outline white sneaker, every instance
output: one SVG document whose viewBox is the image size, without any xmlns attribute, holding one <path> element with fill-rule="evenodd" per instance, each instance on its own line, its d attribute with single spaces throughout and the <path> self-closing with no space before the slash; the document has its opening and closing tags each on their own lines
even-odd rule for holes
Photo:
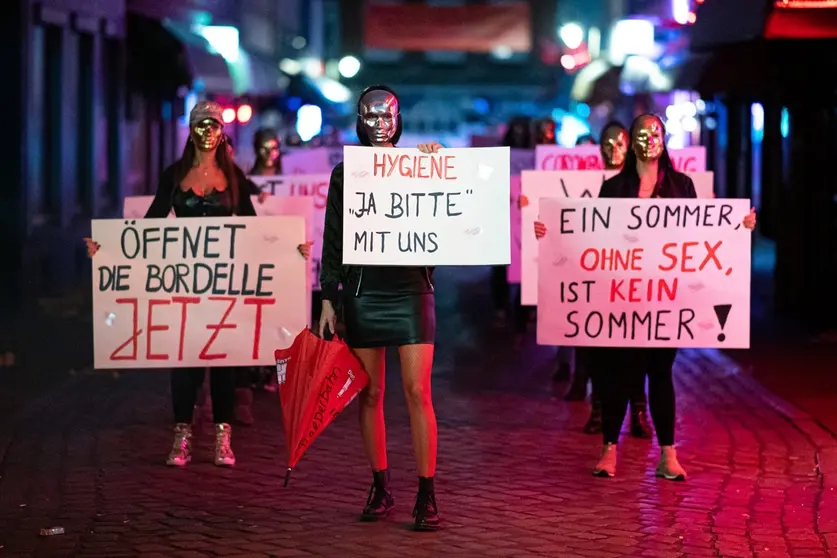
<svg viewBox="0 0 837 558">
<path fill-rule="evenodd" d="M 183 423 L 179 423 L 175 425 L 174 431 L 175 435 L 172 449 L 166 461 L 166 465 L 180 467 L 184 466 L 191 461 L 191 444 L 192 430 L 191 425 Z"/>
<path fill-rule="evenodd" d="M 603 448 L 602 454 L 600 459 L 593 471 L 594 476 L 606 478 L 611 478 L 615 476 L 617 460 L 616 444 L 608 443 Z"/>
<path fill-rule="evenodd" d="M 685 481 L 687 477 L 685 470 L 679 463 L 674 446 L 663 446 L 661 449 L 661 457 L 656 469 L 656 476 L 664 479 L 675 481 Z"/>
<path fill-rule="evenodd" d="M 216 431 L 215 448 L 214 465 L 222 467 L 227 467 L 235 465 L 236 460 L 231 448 L 231 428 L 229 424 L 225 423 L 219 423 L 215 425 Z"/>
</svg>

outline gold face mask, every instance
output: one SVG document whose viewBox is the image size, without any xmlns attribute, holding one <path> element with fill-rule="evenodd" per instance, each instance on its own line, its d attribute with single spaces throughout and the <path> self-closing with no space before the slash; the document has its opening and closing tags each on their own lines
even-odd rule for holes
<svg viewBox="0 0 837 558">
<path fill-rule="evenodd" d="M 632 148 L 638 159 L 645 162 L 651 162 L 656 161 L 661 157 L 664 147 L 664 137 L 663 128 L 659 120 L 656 117 L 650 116 L 644 118 L 638 123 L 632 143 Z"/>
<path fill-rule="evenodd" d="M 399 110 L 398 102 L 395 96 L 388 92 L 381 90 L 373 90 L 363 96 L 360 102 L 360 115 L 362 124 L 370 141 L 373 146 L 382 146 L 390 144 L 397 131 Z"/>
<path fill-rule="evenodd" d="M 279 140 L 272 138 L 264 141 L 259 145 L 257 154 L 260 166 L 267 168 L 271 168 L 274 167 L 280 153 L 279 146 Z"/>
<path fill-rule="evenodd" d="M 622 128 L 614 126 L 606 129 L 601 140 L 600 149 L 604 164 L 605 169 L 612 170 L 620 169 L 624 164 L 628 148 L 629 141 L 627 132 Z"/>
<path fill-rule="evenodd" d="M 221 140 L 223 133 L 223 126 L 215 120 L 207 118 L 193 125 L 191 129 L 191 137 L 198 150 L 205 152 L 215 150 L 218 146 Z"/>
</svg>

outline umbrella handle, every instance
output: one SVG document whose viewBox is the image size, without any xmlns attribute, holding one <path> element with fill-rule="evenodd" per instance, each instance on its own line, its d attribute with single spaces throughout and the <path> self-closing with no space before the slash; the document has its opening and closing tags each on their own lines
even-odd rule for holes
<svg viewBox="0 0 837 558">
<path fill-rule="evenodd" d="M 285 476 L 284 483 L 283 487 L 287 487 L 289 482 L 292 470 L 291 468 L 288 468 Z"/>
</svg>

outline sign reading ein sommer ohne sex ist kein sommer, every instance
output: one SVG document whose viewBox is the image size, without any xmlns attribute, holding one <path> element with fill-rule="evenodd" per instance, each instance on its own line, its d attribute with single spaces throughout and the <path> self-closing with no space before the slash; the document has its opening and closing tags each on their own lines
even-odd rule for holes
<svg viewBox="0 0 837 558">
<path fill-rule="evenodd" d="M 273 350 L 290 346 L 294 338 L 308 324 L 307 263 L 298 252 L 298 246 L 305 241 L 305 220 L 299 216 L 188 219 L 92 220 L 92 236 L 102 246 L 93 258 L 94 363 L 96 368 L 156 368 L 273 365 Z"/>
<path fill-rule="evenodd" d="M 751 232 L 741 224 L 750 207 L 749 200 L 642 199 L 608 199 L 588 200 L 541 198 L 540 216 L 547 228 L 547 235 L 539 241 L 538 344 L 566 346 L 656 347 L 708 347 L 749 348 L 750 328 L 750 258 Z"/>
<path fill-rule="evenodd" d="M 509 188 L 509 148 L 442 149 L 438 154 L 424 154 L 415 149 L 377 149 L 366 147 L 346 147 L 344 154 L 344 194 L 343 241 L 344 263 L 362 265 L 508 265 L 510 261 Z"/>
</svg>

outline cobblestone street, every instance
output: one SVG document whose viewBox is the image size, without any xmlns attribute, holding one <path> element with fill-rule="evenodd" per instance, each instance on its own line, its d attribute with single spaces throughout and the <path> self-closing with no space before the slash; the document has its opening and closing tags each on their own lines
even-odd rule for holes
<svg viewBox="0 0 837 558">
<path fill-rule="evenodd" d="M 166 372 L 90 373 L 44 372 L 40 388 L 16 392 L 18 382 L 0 377 L 0 509 L 0 556 L 276 556 L 581 556 L 602 558 L 624 556 L 837 556 L 837 485 L 825 459 L 833 454 L 835 439 L 817 421 L 768 392 L 727 357 L 715 351 L 681 350 L 676 368 L 679 455 L 691 478 L 685 483 L 670 483 L 653 477 L 658 453 L 656 442 L 623 437 L 617 478 L 608 480 L 590 476 L 600 449 L 601 437 L 582 434 L 588 404 L 567 403 L 550 391 L 555 349 L 536 347 L 530 338 L 520 351 L 513 351 L 509 330 L 492 328 L 486 277 L 466 269 L 439 269 L 437 309 L 439 324 L 434 394 L 439 425 L 437 493 L 445 530 L 431 535 L 407 530 L 416 487 L 408 419 L 400 387 L 397 360 L 391 359 L 386 403 L 389 449 L 397 512 L 389 521 L 369 525 L 358 521 L 371 479 L 362 451 L 354 404 L 311 446 L 284 489 L 285 455 L 278 395 L 257 392 L 254 427 L 234 429 L 233 444 L 239 463 L 232 471 L 212 466 L 210 433 L 197 433 L 195 461 L 182 471 L 162 465 L 171 442 L 168 379 Z M 41 538 L 40 529 L 61 526 L 67 534 Z"/>
</svg>

